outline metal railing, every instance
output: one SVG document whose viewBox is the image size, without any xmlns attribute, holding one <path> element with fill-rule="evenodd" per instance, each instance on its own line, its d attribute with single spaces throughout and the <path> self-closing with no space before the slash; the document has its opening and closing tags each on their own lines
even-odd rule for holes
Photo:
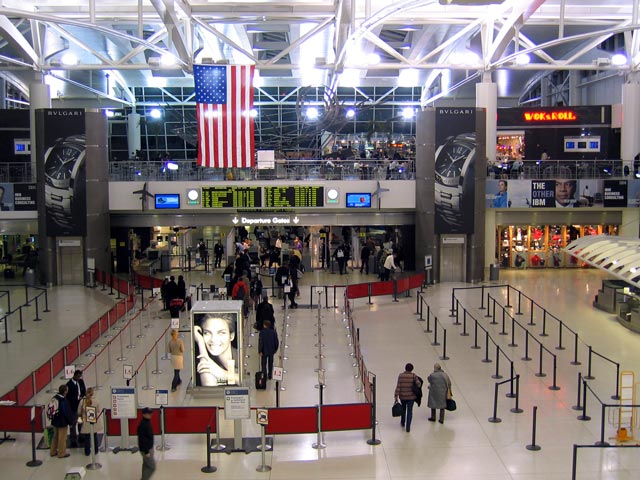
<svg viewBox="0 0 640 480">
<path fill-rule="evenodd" d="M 556 178 L 569 179 L 603 179 L 628 177 L 633 172 L 631 168 L 625 172 L 625 166 L 623 160 L 560 160 L 522 160 L 522 166 L 514 168 L 514 163 L 510 162 L 487 167 L 487 177 L 494 178 L 529 179 L 552 179 Z"/>
<path fill-rule="evenodd" d="M 111 181 L 223 181 L 298 180 L 411 180 L 415 179 L 414 159 L 392 161 L 388 160 L 359 159 L 341 160 L 309 160 L 277 160 L 273 169 L 241 168 L 205 168 L 197 166 L 196 161 L 172 161 L 178 168 L 170 171 L 163 161 L 118 161 L 109 163 L 109 177 Z"/>
</svg>

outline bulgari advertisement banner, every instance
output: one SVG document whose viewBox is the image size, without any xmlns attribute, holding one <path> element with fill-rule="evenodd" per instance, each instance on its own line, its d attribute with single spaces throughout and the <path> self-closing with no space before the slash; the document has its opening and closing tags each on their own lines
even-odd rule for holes
<svg viewBox="0 0 640 480">
<path fill-rule="evenodd" d="M 558 179 L 528 180 L 489 179 L 486 184 L 486 208 L 494 208 L 613 208 L 640 207 L 640 179 L 618 180 L 587 179 L 582 180 L 556 178 Z"/>
<path fill-rule="evenodd" d="M 476 148 L 475 108 L 436 108 L 435 138 L 436 142 L 435 167 L 435 234 L 463 233 L 470 234 L 474 231 L 473 217 L 474 207 L 474 187 Z"/>
<path fill-rule="evenodd" d="M 36 119 L 38 127 L 37 141 L 39 185 L 44 185 L 44 215 L 46 219 L 46 236 L 86 236 L 86 179 L 85 158 L 86 154 L 85 131 L 85 109 L 41 109 L 36 111 Z"/>
</svg>

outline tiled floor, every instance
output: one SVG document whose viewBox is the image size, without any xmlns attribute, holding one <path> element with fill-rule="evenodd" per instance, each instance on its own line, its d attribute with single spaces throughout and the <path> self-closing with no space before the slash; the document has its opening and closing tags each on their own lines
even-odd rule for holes
<svg viewBox="0 0 640 480">
<path fill-rule="evenodd" d="M 502 325 L 491 325 L 480 309 L 479 290 L 458 291 L 461 305 L 468 309 L 468 336 L 461 336 L 462 328 L 449 315 L 452 287 L 469 285 L 441 284 L 424 291 L 431 310 L 447 330 L 447 361 L 439 360 L 443 346 L 432 346 L 433 334 L 424 333 L 425 323 L 417 320 L 415 295 L 395 303 L 385 297 L 375 298 L 372 306 L 362 299 L 352 303 L 366 365 L 378 379 L 378 447 L 366 444 L 371 431 L 335 432 L 324 435 L 326 450 L 312 449 L 316 435 L 279 436 L 274 439 L 274 451 L 266 456 L 271 472 L 257 472 L 261 454 L 214 454 L 212 462 L 219 470 L 211 475 L 199 472 L 206 463 L 204 436 L 199 435 L 167 436 L 171 449 L 155 453 L 159 464 L 155 479 L 253 479 L 393 479 L 554 480 L 571 478 L 572 444 L 593 444 L 600 437 L 600 412 L 593 397 L 588 400 L 590 422 L 577 421 L 577 373 L 586 371 L 586 343 L 597 352 L 620 363 L 622 370 L 637 370 L 640 363 L 640 337 L 619 325 L 612 317 L 590 306 L 604 275 L 594 270 L 501 271 L 502 281 L 522 290 L 580 335 L 580 367 L 569 364 L 573 358 L 573 339 L 564 332 L 565 350 L 557 350 L 557 324 L 548 319 L 549 337 L 540 337 L 540 321 L 532 328 L 529 363 L 520 360 L 524 355 L 524 334 L 521 329 L 515 347 L 508 347 L 512 336 L 499 334 Z M 13 343 L 1 345 L 0 384 L 4 392 L 110 306 L 113 299 L 100 291 L 76 287 L 53 289 L 49 298 L 54 310 L 36 324 L 30 320 L 25 334 L 12 333 Z M 390 412 L 397 375 L 408 360 L 416 365 L 416 372 L 425 379 L 437 360 L 450 375 L 459 410 L 447 414 L 444 424 L 426 422 L 428 412 L 424 406 L 415 410 L 411 434 L 404 432 Z M 317 405 L 317 309 L 290 310 L 285 365 L 287 372 L 280 397 L 282 406 Z M 326 376 L 325 403 L 361 402 L 341 310 L 321 309 Z M 123 349 L 127 362 L 114 360 L 121 355 L 118 341 L 111 352 L 114 375 L 105 375 L 106 355 L 100 356 L 98 368 L 87 369 L 87 385 L 94 384 L 97 370 L 99 385 L 121 385 L 121 363 L 137 365 L 168 324 L 168 316 L 153 302 L 150 309 L 132 321 L 132 332 L 125 331 Z M 80 449 L 64 460 L 50 459 L 45 451 L 37 451 L 44 464 L 34 469 L 24 466 L 31 456 L 29 435 L 13 435 L 19 440 L 0 445 L 1 478 L 62 479 L 67 469 L 89 463 Z M 500 386 L 497 407 L 501 423 L 492 423 L 495 363 L 483 363 L 484 349 L 474 349 L 474 316 L 514 361 L 515 370 L 520 376 L 520 414 L 510 413 L 515 401 L 505 397 L 508 385 Z M 640 456 L 637 449 L 584 449 L 579 452 L 578 479 L 636 479 L 640 477 Z M 103 469 L 87 472 L 86 478 L 138 479 L 141 461 L 138 454 L 104 452 L 97 455 Z M 309 304 L 310 285 L 355 283 L 374 280 L 354 272 L 346 276 L 311 271 L 304 276 L 300 304 Z M 589 383 L 598 396 L 608 403 L 614 388 L 615 368 L 597 357 L 591 368 L 596 379 Z M 552 392 L 551 356 L 545 353 L 543 371 L 549 375 L 539 378 L 538 347 L 535 337 L 557 356 L 559 390 Z M 221 398 L 194 398 L 189 394 L 186 382 L 171 398 L 172 405 L 221 404 Z M 149 384 L 168 389 L 171 376 L 169 361 L 159 360 L 163 375 L 149 375 Z M 187 283 L 221 284 L 220 274 L 187 273 Z M 252 406 L 275 405 L 273 388 L 253 394 Z M 535 453 L 524 448 L 532 442 L 532 407 L 538 407 L 536 444 L 543 448 Z M 255 336 L 246 361 L 251 380 L 257 361 Z M 614 411 L 605 415 L 606 438 L 615 435 Z M 140 390 L 139 403 L 153 404 L 153 390 Z M 276 300 L 276 322 L 280 333 L 284 323 L 281 302 Z M 258 430 L 253 421 L 244 421 L 245 435 L 258 436 Z M 107 387 L 98 392 L 102 406 L 108 404 Z M 231 424 L 223 421 L 222 436 L 232 436 Z M 523 315 L 516 318 L 524 324 L 530 319 L 528 307 L 523 307 Z M 505 289 L 491 288 L 491 295 L 503 300 Z M 44 404 L 50 395 L 42 393 L 36 400 Z M 186 363 L 182 379 L 187 379 L 190 365 Z M 501 374 L 509 373 L 504 358 Z M 155 355 L 152 351 L 151 369 L 155 369 Z M 147 383 L 142 373 L 139 388 Z M 111 448 L 118 439 L 110 438 Z"/>
</svg>

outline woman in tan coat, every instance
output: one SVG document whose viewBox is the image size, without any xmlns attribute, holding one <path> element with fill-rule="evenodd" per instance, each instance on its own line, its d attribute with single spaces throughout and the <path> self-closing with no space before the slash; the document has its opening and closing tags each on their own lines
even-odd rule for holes
<svg viewBox="0 0 640 480">
<path fill-rule="evenodd" d="M 100 416 L 101 413 L 100 406 L 95 396 L 95 389 L 90 387 L 86 392 L 86 397 L 82 399 L 79 405 L 77 413 L 79 419 L 82 419 L 84 443 L 84 452 L 86 456 L 89 456 L 91 452 L 90 428 L 88 424 L 87 411 L 87 407 L 91 407 L 95 408 L 95 413 L 97 421 L 93 426 L 94 448 L 96 455 L 99 449 L 98 433 L 103 431 L 102 426 L 103 420 Z"/>
<path fill-rule="evenodd" d="M 174 329 L 171 332 L 171 339 L 169 343 L 169 351 L 171 358 L 172 367 L 174 370 L 174 376 L 172 382 L 171 389 L 172 393 L 176 391 L 178 385 L 182 383 L 180 376 L 180 371 L 183 367 L 184 351 L 184 345 L 181 339 L 178 338 L 178 330 Z"/>
</svg>

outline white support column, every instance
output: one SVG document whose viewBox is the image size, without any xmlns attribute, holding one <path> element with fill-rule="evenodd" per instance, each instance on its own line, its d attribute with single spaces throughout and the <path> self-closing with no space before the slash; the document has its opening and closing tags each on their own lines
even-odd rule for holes
<svg viewBox="0 0 640 480">
<path fill-rule="evenodd" d="M 476 107 L 486 109 L 486 153 L 488 161 L 492 163 L 495 159 L 496 152 L 497 132 L 497 84 L 491 82 L 489 77 L 489 79 L 477 84 L 476 87 Z M 486 164 L 482 166 L 476 166 L 476 169 L 483 168 L 486 170 Z"/>
<path fill-rule="evenodd" d="M 133 112 L 127 115 L 127 130 L 128 152 L 128 158 L 133 158 L 136 151 L 141 149 L 141 118 L 140 114 Z"/>
<path fill-rule="evenodd" d="M 624 166 L 629 167 L 629 171 L 633 173 L 633 165 L 635 156 L 640 153 L 640 138 L 637 133 L 637 126 L 640 119 L 640 84 L 636 83 L 627 83 L 622 86 L 622 116 L 621 139 L 621 156 Z"/>
<path fill-rule="evenodd" d="M 31 146 L 31 161 L 32 171 L 36 172 L 36 134 L 35 113 L 36 109 L 51 108 L 51 102 L 49 85 L 45 84 L 42 74 L 36 72 L 36 77 L 33 81 L 29 83 L 30 134 Z"/>
</svg>

